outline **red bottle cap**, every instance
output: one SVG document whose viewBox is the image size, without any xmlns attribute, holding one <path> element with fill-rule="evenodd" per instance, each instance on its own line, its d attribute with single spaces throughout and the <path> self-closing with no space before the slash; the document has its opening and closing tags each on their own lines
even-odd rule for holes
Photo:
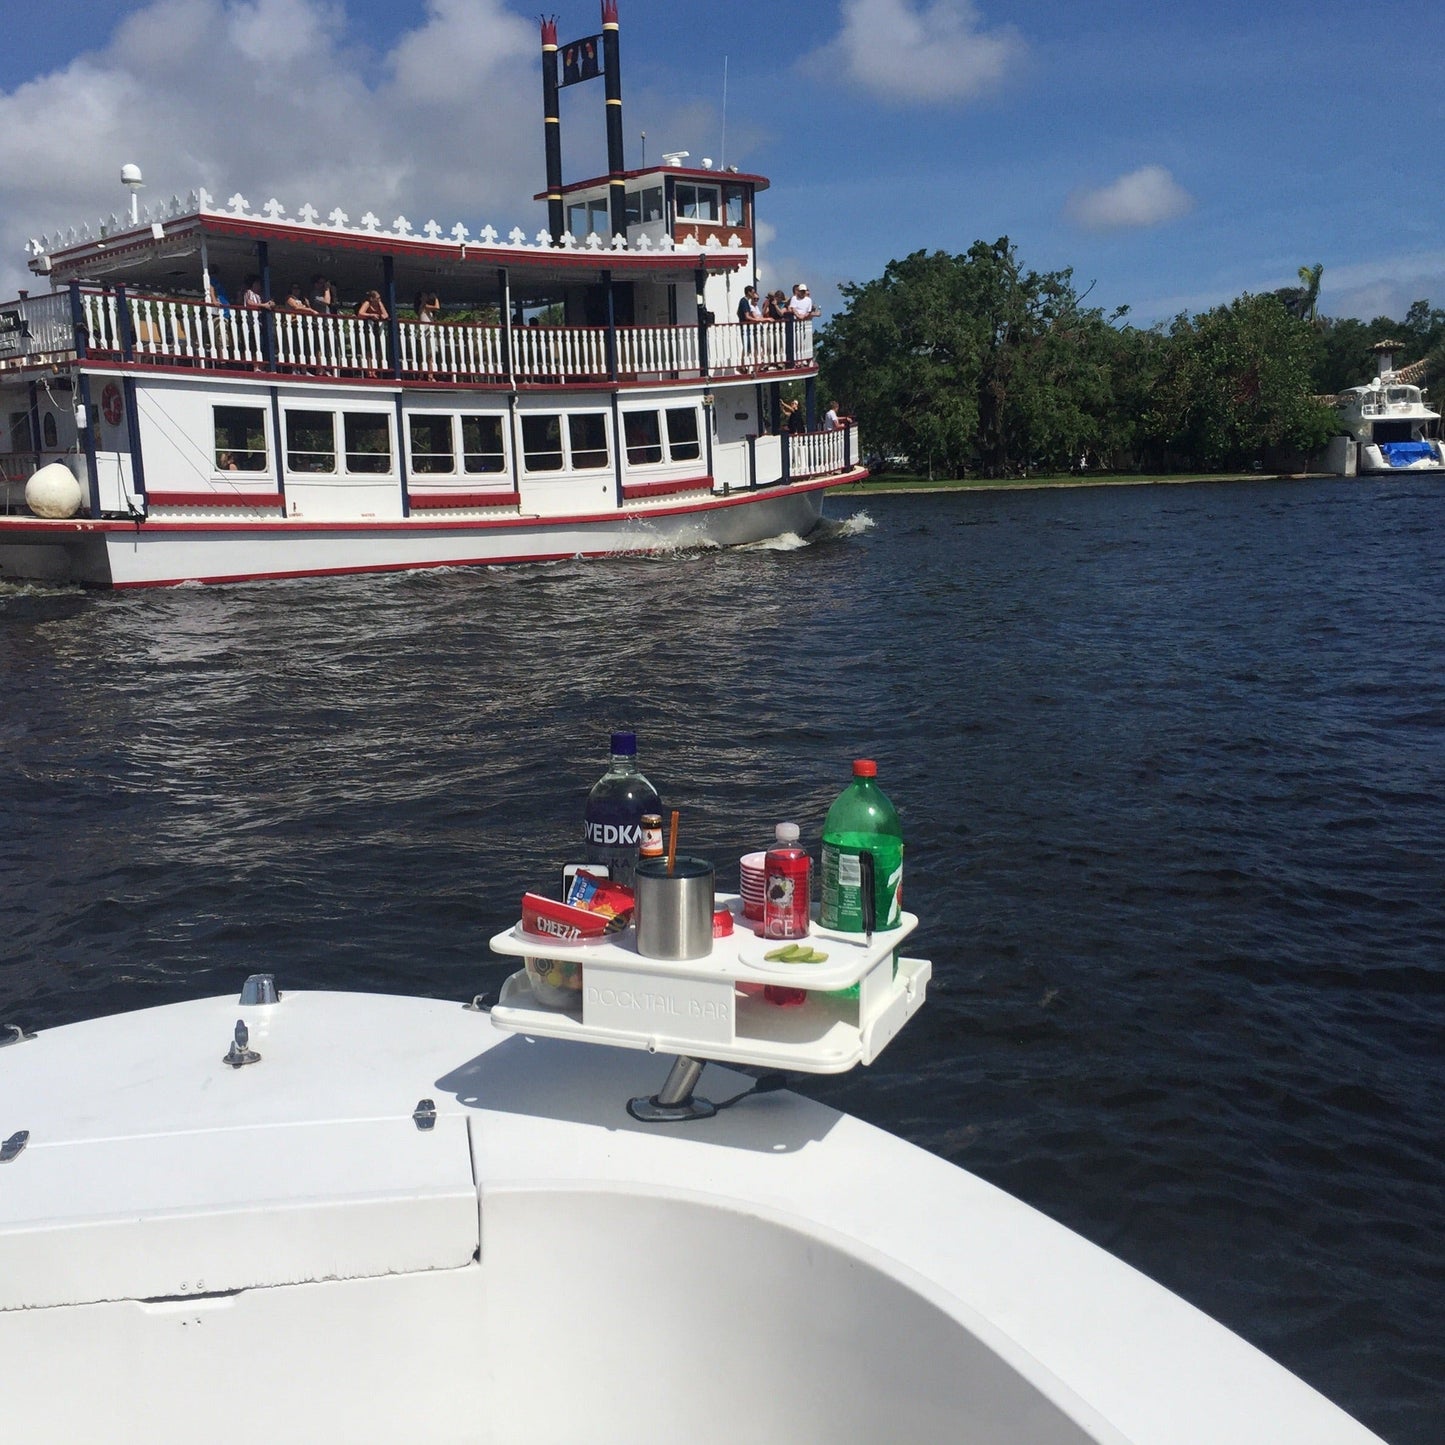
<svg viewBox="0 0 1445 1445">
<path fill-rule="evenodd" d="M 727 936 L 733 934 L 733 917 L 731 911 L 726 908 L 714 910 L 712 932 L 714 938 Z"/>
<path fill-rule="evenodd" d="M 876 761 L 869 759 L 856 759 L 853 764 L 853 775 L 857 777 L 877 777 L 877 766 Z"/>
</svg>

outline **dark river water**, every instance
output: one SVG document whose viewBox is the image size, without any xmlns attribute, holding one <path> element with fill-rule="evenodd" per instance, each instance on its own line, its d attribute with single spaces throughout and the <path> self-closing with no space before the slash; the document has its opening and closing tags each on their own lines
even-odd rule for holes
<svg viewBox="0 0 1445 1445">
<path fill-rule="evenodd" d="M 828 504 L 839 524 L 808 545 L 528 568 L 110 595 L 0 589 L 0 1019 L 33 1027 L 234 989 L 248 971 L 275 970 L 283 988 L 354 988 L 468 998 L 505 977 L 485 942 L 577 847 L 584 794 L 605 766 L 609 729 L 635 725 L 645 770 L 682 817 L 683 844 L 726 865 L 791 817 L 815 849 L 823 815 L 857 755 L 874 756 L 908 835 L 907 904 L 925 920 L 914 949 L 936 967 L 928 1005 L 872 1069 L 802 1087 L 908 1137 L 1030 1201 L 1194 1301 L 1306 1378 L 1397 1445 L 1436 1445 L 1445 1435 L 1445 1160 L 1445 482 L 1251 483 L 850 499 Z"/>
</svg>

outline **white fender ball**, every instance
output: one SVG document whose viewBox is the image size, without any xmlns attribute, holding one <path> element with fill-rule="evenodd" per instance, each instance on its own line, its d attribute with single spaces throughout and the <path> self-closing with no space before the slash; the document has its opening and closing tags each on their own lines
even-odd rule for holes
<svg viewBox="0 0 1445 1445">
<path fill-rule="evenodd" d="M 71 471 L 63 464 L 56 462 L 41 467 L 28 478 L 25 489 L 25 503 L 36 516 L 48 519 L 67 519 L 75 516 L 81 509 L 83 494 L 79 483 Z"/>
</svg>

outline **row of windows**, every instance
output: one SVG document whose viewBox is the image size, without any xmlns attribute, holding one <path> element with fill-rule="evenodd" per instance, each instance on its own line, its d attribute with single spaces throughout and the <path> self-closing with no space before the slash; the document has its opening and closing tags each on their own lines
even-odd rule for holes
<svg viewBox="0 0 1445 1445">
<path fill-rule="evenodd" d="M 392 472 L 391 425 L 387 414 L 342 412 L 339 449 L 336 414 L 328 411 L 289 410 L 285 413 L 286 469 L 294 473 L 336 474 L 339 462 L 350 475 Z M 417 414 L 408 419 L 412 471 L 419 475 L 455 475 L 459 469 L 467 474 L 502 473 L 508 468 L 504 417 L 499 415 Z M 524 415 L 520 418 L 524 468 L 529 472 L 606 469 L 611 463 L 606 412 Z M 632 466 L 698 460 L 702 454 L 696 407 L 682 407 L 622 413 L 627 460 Z M 266 471 L 269 465 L 264 408 L 218 406 L 214 408 L 215 465 L 221 471 Z"/>
<path fill-rule="evenodd" d="M 719 186 L 678 181 L 674 190 L 675 208 L 677 219 L 710 222 L 740 228 L 746 224 L 746 189 L 735 185 Z M 610 234 L 610 203 L 606 197 L 595 197 L 587 200 L 572 202 L 567 207 L 567 230 L 579 241 L 592 231 L 605 237 Z M 627 226 L 664 220 L 664 194 L 661 185 L 627 193 L 625 200 L 625 221 Z"/>
</svg>

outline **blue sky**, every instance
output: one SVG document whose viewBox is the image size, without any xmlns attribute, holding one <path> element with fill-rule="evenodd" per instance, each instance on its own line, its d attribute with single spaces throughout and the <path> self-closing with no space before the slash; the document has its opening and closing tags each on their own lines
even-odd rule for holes
<svg viewBox="0 0 1445 1445">
<path fill-rule="evenodd" d="M 762 197 L 765 280 L 782 285 L 804 276 L 831 310 L 839 281 L 872 279 L 890 259 L 920 248 L 956 251 L 1007 234 L 1034 269 L 1069 267 L 1097 305 L 1128 305 L 1140 324 L 1291 282 L 1301 264 L 1324 263 L 1323 309 L 1332 314 L 1399 315 L 1418 296 L 1445 306 L 1445 255 L 1439 165 L 1445 133 L 1444 16 L 1437 0 L 1314 1 L 1103 0 L 1085 5 L 1049 0 L 731 0 L 620 0 L 628 163 L 678 148 L 770 175 L 774 187 Z M 140 163 L 155 196 L 204 185 L 217 195 L 350 209 L 535 231 L 545 214 L 530 198 L 543 182 L 536 10 L 503 0 L 50 0 L 46 6 L 8 6 L 0 61 L 0 292 L 26 284 L 20 247 L 28 236 L 121 209 L 120 164 Z M 602 93 L 595 83 L 564 92 L 563 153 L 567 180 L 601 169 Z M 564 41 L 598 29 L 597 0 L 552 0 Z"/>
</svg>

